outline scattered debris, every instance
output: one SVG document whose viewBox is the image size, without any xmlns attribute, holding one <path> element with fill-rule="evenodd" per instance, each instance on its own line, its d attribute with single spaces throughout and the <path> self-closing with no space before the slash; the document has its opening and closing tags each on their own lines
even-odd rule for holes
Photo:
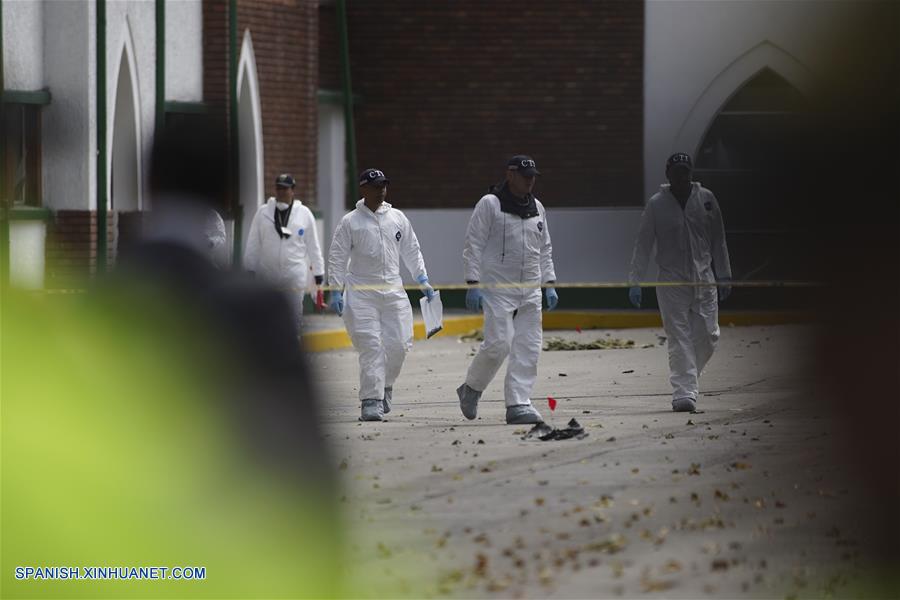
<svg viewBox="0 0 900 600">
<path fill-rule="evenodd" d="M 598 339 L 592 342 L 583 343 L 581 342 L 564 340 L 560 338 L 551 337 L 546 340 L 543 349 L 545 351 L 568 351 L 591 350 L 616 349 L 630 349 L 635 347 L 635 342 L 632 340 L 625 340 L 618 338 L 602 339 Z"/>
<path fill-rule="evenodd" d="M 460 342 L 480 342 L 484 340 L 483 329 L 474 329 L 458 337 Z"/>
</svg>

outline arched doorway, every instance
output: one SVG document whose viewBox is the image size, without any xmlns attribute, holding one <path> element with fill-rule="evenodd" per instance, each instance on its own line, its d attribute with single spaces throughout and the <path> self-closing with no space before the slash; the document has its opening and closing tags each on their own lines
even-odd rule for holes
<svg viewBox="0 0 900 600">
<path fill-rule="evenodd" d="M 245 248 L 253 218 L 263 199 L 264 190 L 263 181 L 263 151 L 259 88 L 255 60 L 250 33 L 248 29 L 244 35 L 238 69 L 238 119 L 240 146 L 239 154 L 240 200 L 240 222 L 239 233 L 241 237 L 241 249 Z"/>
<path fill-rule="evenodd" d="M 770 279 L 803 278 L 804 272 L 801 231 L 804 226 L 802 209 L 806 205 L 801 187 L 804 176 L 804 148 L 809 142 L 809 102 L 803 94 L 775 71 L 765 67 L 743 84 L 722 107 L 707 129 L 695 153 L 695 179 L 713 191 L 722 206 L 734 275 L 738 279 Z"/>
<path fill-rule="evenodd" d="M 119 249 L 126 247 L 140 238 L 142 201 L 141 192 L 140 133 L 138 122 L 138 106 L 132 60 L 129 55 L 127 46 L 123 46 L 119 62 L 119 70 L 116 82 L 110 159 L 109 208 L 117 213 L 118 223 L 117 245 Z"/>
</svg>

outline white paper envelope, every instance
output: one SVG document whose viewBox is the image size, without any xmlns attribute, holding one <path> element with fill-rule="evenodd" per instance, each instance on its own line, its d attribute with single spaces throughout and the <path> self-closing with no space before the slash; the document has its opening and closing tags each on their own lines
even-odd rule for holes
<svg viewBox="0 0 900 600">
<path fill-rule="evenodd" d="M 431 337 L 442 330 L 443 324 L 442 323 L 443 309 L 439 291 L 435 291 L 430 303 L 425 296 L 420 298 L 420 305 L 426 332 L 426 339 Z"/>
</svg>

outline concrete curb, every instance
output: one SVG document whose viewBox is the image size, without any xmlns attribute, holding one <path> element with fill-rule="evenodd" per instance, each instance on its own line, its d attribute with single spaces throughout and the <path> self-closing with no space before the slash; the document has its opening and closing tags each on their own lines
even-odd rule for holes
<svg viewBox="0 0 900 600">
<path fill-rule="evenodd" d="M 661 317 L 657 311 L 624 311 L 564 311 L 543 313 L 543 330 L 606 329 L 618 329 L 662 327 Z M 775 325 L 812 322 L 813 316 L 809 313 L 798 311 L 727 311 L 719 313 L 720 326 L 746 326 Z M 345 329 L 330 329 L 310 332 L 305 334 L 302 339 L 304 349 L 309 352 L 319 352 L 350 348 L 352 343 Z M 483 327 L 483 315 L 458 317 L 445 317 L 443 329 L 433 337 L 461 335 Z M 414 339 L 419 340 L 426 339 L 423 321 L 415 321 L 414 326 Z"/>
</svg>

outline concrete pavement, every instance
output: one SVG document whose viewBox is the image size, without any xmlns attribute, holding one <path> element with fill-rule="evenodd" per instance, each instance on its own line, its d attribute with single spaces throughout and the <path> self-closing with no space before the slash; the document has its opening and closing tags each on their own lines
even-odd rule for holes
<svg viewBox="0 0 900 600">
<path fill-rule="evenodd" d="M 805 325 L 764 327 L 724 327 L 720 346 L 704 376 L 698 414 L 671 413 L 665 348 L 661 329 L 544 333 L 549 336 L 588 341 L 605 336 L 635 340 L 635 349 L 542 353 L 533 402 L 548 422 L 561 427 L 574 416 L 590 434 L 586 439 L 549 442 L 521 440 L 527 429 L 503 424 L 502 371 L 484 394 L 477 421 L 466 421 L 459 412 L 455 391 L 478 344 L 444 337 L 417 342 L 394 389 L 394 410 L 383 423 L 359 423 L 357 355 L 351 349 L 311 354 L 311 362 L 320 379 L 327 433 L 343 483 L 349 555 L 347 565 L 354 593 L 374 596 L 555 597 L 822 597 L 849 589 L 866 559 L 852 507 L 862 500 L 833 460 L 835 423 L 816 410 L 810 378 L 811 332 Z M 559 401 L 555 412 L 548 411 L 548 395 Z"/>
</svg>

